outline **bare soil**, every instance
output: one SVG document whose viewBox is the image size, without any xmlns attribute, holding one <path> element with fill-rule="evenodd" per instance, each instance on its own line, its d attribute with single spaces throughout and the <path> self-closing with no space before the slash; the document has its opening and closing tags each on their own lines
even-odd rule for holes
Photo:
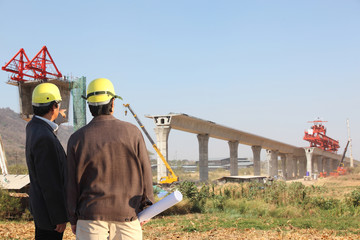
<svg viewBox="0 0 360 240">
<path fill-rule="evenodd" d="M 178 231 L 179 226 L 175 223 L 160 227 L 158 226 L 146 225 L 143 227 L 144 233 L 144 239 L 168 240 L 171 239 L 192 239 L 196 240 L 209 239 L 222 239 L 226 240 L 241 239 L 280 239 L 285 240 L 290 239 L 294 240 L 317 239 L 360 239 L 360 235 L 351 234 L 343 231 L 308 229 L 300 229 L 289 226 L 286 230 L 280 228 L 267 231 L 251 229 L 221 228 L 215 228 L 208 231 L 197 231 L 189 232 L 185 230 L 183 231 Z M 354 189 L 360 186 L 360 174 L 349 174 L 344 176 L 334 177 L 329 177 L 312 181 L 296 180 L 306 185 L 324 186 L 328 188 L 330 196 L 341 198 Z M 34 239 L 34 226 L 33 222 L 2 222 L 0 225 L 0 239 Z M 75 237 L 72 233 L 69 224 L 62 239 L 66 240 L 75 239 Z"/>
<path fill-rule="evenodd" d="M 278 229 L 267 231 L 251 229 L 221 228 L 203 232 L 173 232 L 173 226 L 155 227 L 147 226 L 145 225 L 143 229 L 144 231 L 144 239 L 155 240 L 184 239 L 192 239 L 196 240 L 211 239 L 222 239 L 226 240 L 245 239 L 271 239 L 278 240 L 276 239 L 289 240 L 324 239 L 360 239 L 359 235 L 343 233 L 331 230 L 298 229 L 294 228 L 290 228 L 285 231 Z M 0 239 L 34 239 L 34 226 L 33 222 L 19 223 L 9 222 L 0 224 Z M 64 240 L 75 240 L 75 236 L 71 232 L 70 226 L 68 226 L 64 235 Z"/>
</svg>

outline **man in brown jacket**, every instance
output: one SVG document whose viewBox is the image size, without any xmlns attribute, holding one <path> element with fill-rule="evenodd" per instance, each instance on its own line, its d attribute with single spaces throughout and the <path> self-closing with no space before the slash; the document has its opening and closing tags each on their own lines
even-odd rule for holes
<svg viewBox="0 0 360 240">
<path fill-rule="evenodd" d="M 113 116 L 114 108 L 114 98 L 121 98 L 115 95 L 113 84 L 107 79 L 100 78 L 92 81 L 89 85 L 87 91 L 87 99 L 90 111 L 94 117 L 88 124 L 74 133 L 70 138 L 68 142 L 67 154 L 68 158 L 67 163 L 68 176 L 67 189 L 67 198 L 69 218 L 73 232 L 77 235 L 77 239 L 142 239 L 142 229 L 136 215 L 147 205 L 153 203 L 152 173 L 147 150 L 140 130 L 134 125 L 117 119 Z"/>
</svg>

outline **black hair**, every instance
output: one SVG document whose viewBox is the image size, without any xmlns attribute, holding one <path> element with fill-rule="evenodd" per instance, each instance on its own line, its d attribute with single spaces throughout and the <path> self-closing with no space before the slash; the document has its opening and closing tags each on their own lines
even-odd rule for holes
<svg viewBox="0 0 360 240">
<path fill-rule="evenodd" d="M 43 116 L 51 111 L 54 105 L 57 109 L 58 105 L 59 104 L 55 101 L 51 101 L 49 105 L 45 106 L 31 106 L 33 107 L 33 111 L 35 115 L 42 116 Z"/>
<path fill-rule="evenodd" d="M 95 117 L 101 115 L 110 115 L 112 111 L 113 101 L 111 101 L 115 98 L 112 98 L 109 103 L 102 105 L 95 106 L 91 105 L 89 105 L 89 109 L 93 117 Z"/>
</svg>

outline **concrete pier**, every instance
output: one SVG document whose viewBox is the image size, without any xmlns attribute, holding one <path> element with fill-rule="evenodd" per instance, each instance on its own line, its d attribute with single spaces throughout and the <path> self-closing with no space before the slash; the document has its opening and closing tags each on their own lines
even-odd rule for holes
<svg viewBox="0 0 360 240">
<path fill-rule="evenodd" d="M 238 176 L 238 148 L 239 142 L 237 141 L 229 141 L 228 144 L 229 144 L 230 152 L 230 176 Z"/>
<path fill-rule="evenodd" d="M 267 150 L 267 159 L 269 166 L 269 171 L 268 175 L 272 177 L 277 177 L 278 175 L 278 151 L 276 150 Z"/>
<path fill-rule="evenodd" d="M 166 160 L 167 162 L 168 160 L 168 138 L 171 128 L 170 126 L 156 126 L 154 130 L 156 135 L 157 141 L 157 146 L 159 150 Z M 167 169 L 161 158 L 157 155 L 157 181 L 160 182 L 160 178 L 166 176 L 167 176 Z"/>
<path fill-rule="evenodd" d="M 260 147 L 262 146 L 253 146 L 251 147 L 253 152 L 254 169 L 254 176 L 260 176 L 261 172 L 260 169 L 261 171 L 260 166 L 261 168 L 260 161 L 260 153 L 262 148 Z"/>
<path fill-rule="evenodd" d="M 281 164 L 282 175 L 283 179 L 287 179 L 287 175 L 286 164 L 286 158 L 285 154 L 280 154 Z"/>
<path fill-rule="evenodd" d="M 310 175 L 308 176 L 312 176 L 313 170 L 312 158 L 313 156 L 314 148 L 305 148 L 306 160 L 306 171 L 305 176 L 307 172 Z"/>
<path fill-rule="evenodd" d="M 318 173 L 323 172 L 323 157 L 321 156 L 317 156 L 317 169 Z"/>
<path fill-rule="evenodd" d="M 286 160 L 286 170 L 287 174 L 286 178 L 287 180 L 289 179 L 293 179 L 294 177 L 294 165 L 295 165 L 294 161 L 293 154 L 285 154 Z"/>
<path fill-rule="evenodd" d="M 207 134 L 198 134 L 197 136 L 199 144 L 199 177 L 201 182 L 205 182 L 208 181 L 208 149 L 209 135 Z"/>
</svg>

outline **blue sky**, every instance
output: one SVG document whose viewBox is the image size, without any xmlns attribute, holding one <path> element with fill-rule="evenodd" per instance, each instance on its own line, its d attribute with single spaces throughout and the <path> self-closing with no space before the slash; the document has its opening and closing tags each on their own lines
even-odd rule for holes
<svg viewBox="0 0 360 240">
<path fill-rule="evenodd" d="M 106 77 L 113 81 L 117 93 L 123 97 L 126 103 L 130 103 L 154 138 L 154 123 L 143 115 L 166 114 L 170 112 L 184 113 L 230 127 L 297 146 L 308 146 L 302 138 L 304 131 L 312 125 L 307 122 L 319 117 L 327 121 L 328 136 L 340 141 L 342 152 L 347 140 L 346 118 L 350 120 L 351 136 L 353 140 L 353 156 L 360 161 L 360 114 L 358 109 L 360 101 L 360 1 L 303 0 L 295 1 L 239 1 L 94 1 L 0 1 L 0 62 L 2 67 L 22 47 L 31 59 L 45 44 L 63 75 L 86 76 L 88 82 L 99 77 Z M 198 143 L 195 135 L 174 130 L 169 135 L 169 159 L 198 159 Z M 19 112 L 17 88 L 6 84 L 9 74 L 0 70 L 1 98 L 0 107 L 8 107 Z M 210 139 L 209 148 L 209 158 L 230 156 L 227 142 Z M 116 117 L 136 124 L 130 115 L 125 117 L 121 102 L 117 102 Z M 252 157 L 251 147 L 239 145 L 239 157 Z"/>
</svg>

